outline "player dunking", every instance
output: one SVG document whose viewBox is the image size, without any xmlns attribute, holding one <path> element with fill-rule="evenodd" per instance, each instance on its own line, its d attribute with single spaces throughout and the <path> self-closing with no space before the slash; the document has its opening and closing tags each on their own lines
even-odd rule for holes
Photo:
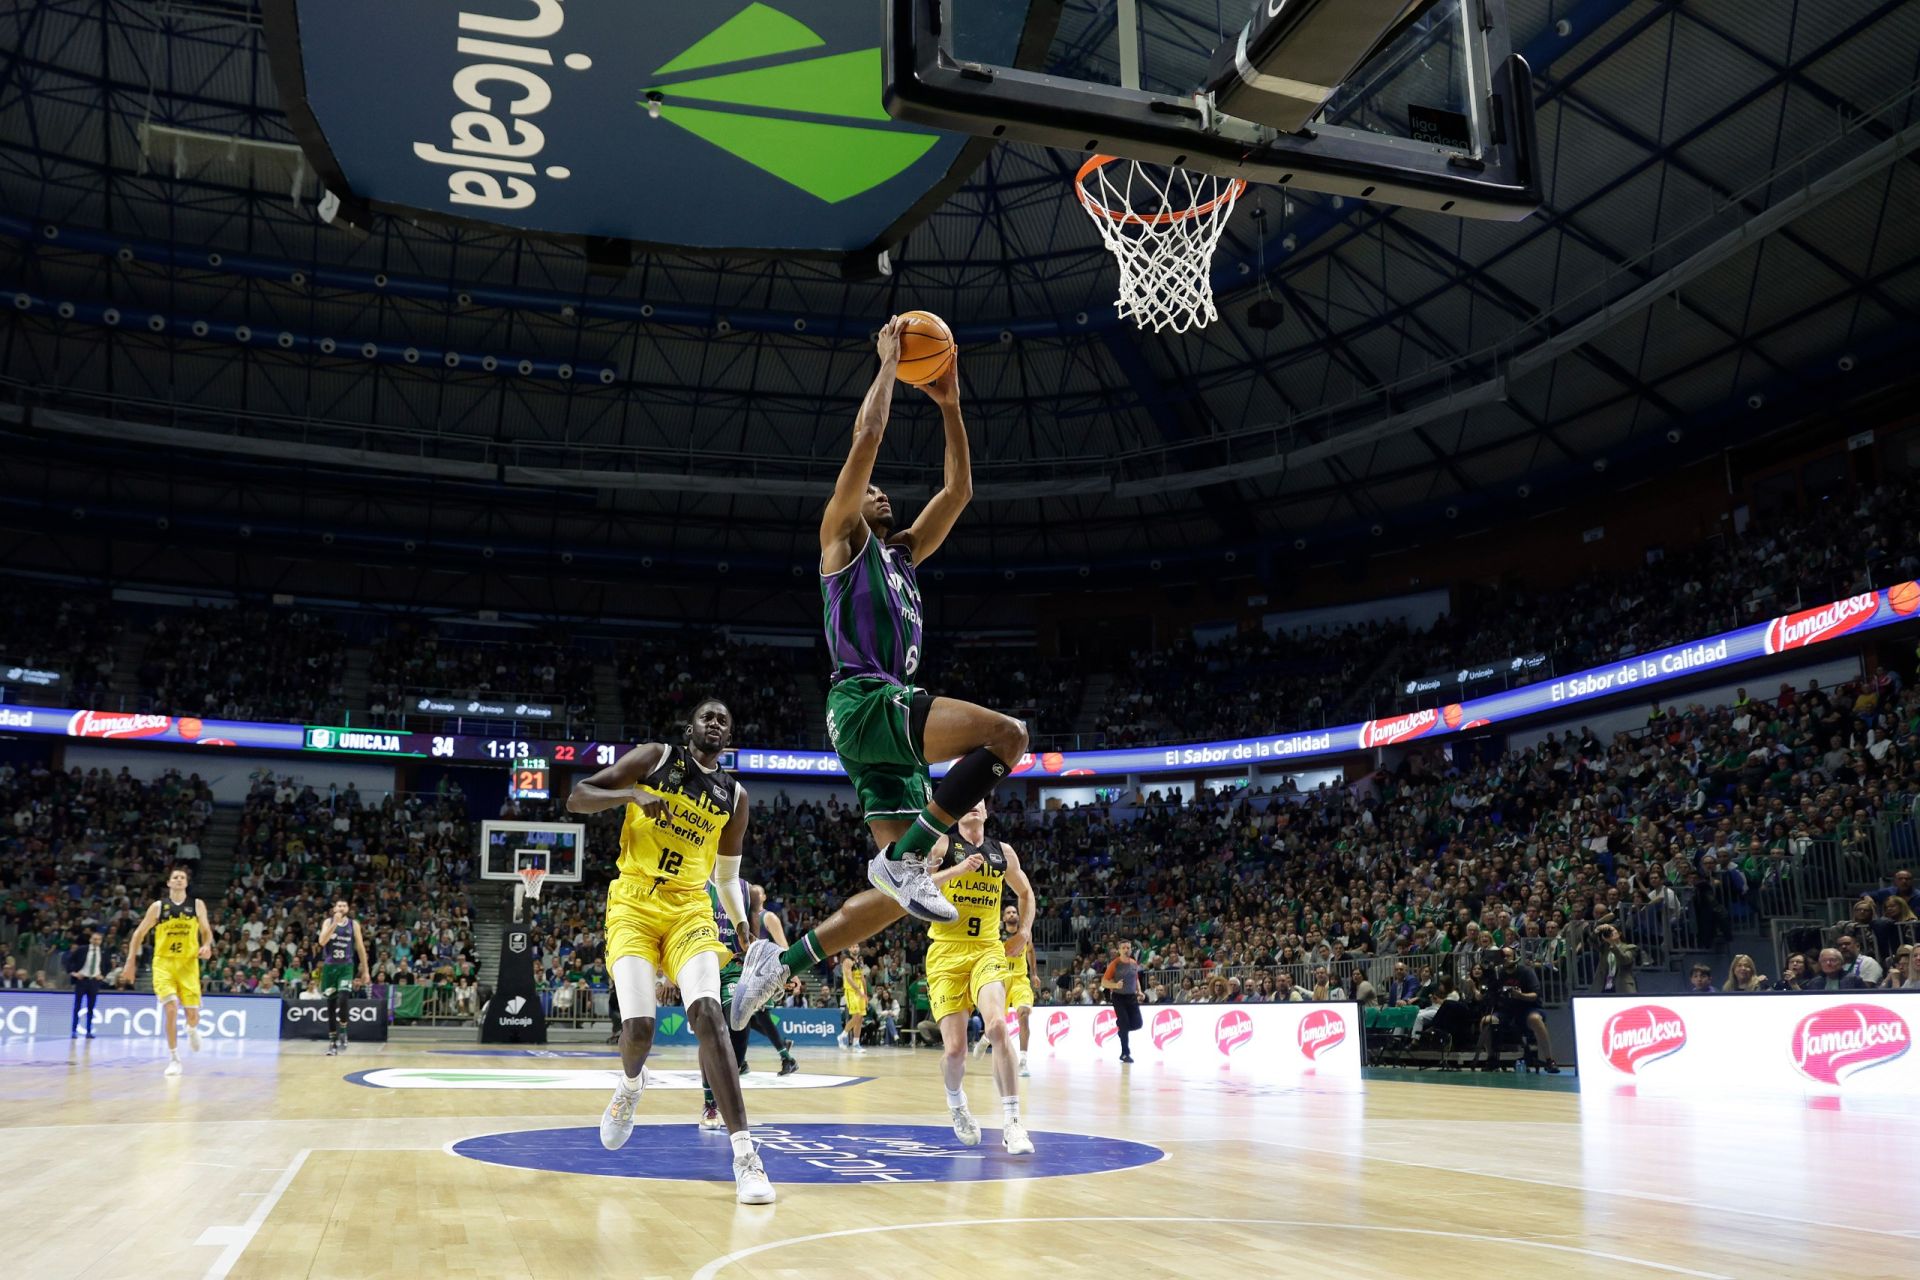
<svg viewBox="0 0 1920 1280">
<path fill-rule="evenodd" d="M 963 1091 L 968 1013 L 976 1008 L 983 1020 L 985 1037 L 993 1049 L 992 1068 L 1003 1108 L 1003 1145 L 1010 1154 L 1030 1154 L 1034 1146 L 1020 1121 L 1016 1066 L 1006 1027 L 1007 987 L 1030 946 L 1035 895 L 1013 848 L 985 835 L 985 802 L 970 807 L 955 829 L 936 844 L 928 865 L 936 869 L 943 858 L 953 857 L 954 865 L 931 876 L 958 911 L 955 921 L 930 924 L 925 962 L 932 1016 L 939 1027 L 943 1046 L 942 1073 L 954 1132 L 964 1145 L 978 1145 L 982 1136 Z M 1003 889 L 1011 886 L 1018 900 L 1016 931 L 1003 943 L 1001 933 Z"/>
<path fill-rule="evenodd" d="M 783 951 L 758 940 L 748 950 L 729 1021 L 740 1027 L 783 986 L 788 974 L 862 942 L 909 912 L 922 920 L 951 922 L 957 915 L 927 875 L 924 859 L 958 817 L 986 797 L 1026 754 L 1027 728 L 1012 717 L 955 698 L 934 696 L 908 683 L 921 665 L 923 626 L 916 568 L 939 549 L 972 496 L 970 454 L 959 403 L 957 361 L 923 390 L 941 409 L 945 444 L 943 485 L 909 527 L 896 533 L 892 504 L 870 480 L 888 420 L 898 364 L 902 322 L 895 316 L 878 335 L 880 367 L 856 418 L 850 450 L 819 527 L 825 634 L 834 669 L 827 699 L 827 727 L 879 849 L 868 864 L 871 890 L 861 892 Z M 954 761 L 929 798 L 929 764 Z"/>
<path fill-rule="evenodd" d="M 607 890 L 606 951 L 622 1013 L 620 1048 L 623 1075 L 601 1120 L 600 1137 L 606 1149 L 619 1149 L 629 1138 L 655 1031 L 656 975 L 662 971 L 681 990 L 699 1048 L 700 1063 L 731 1137 L 737 1200 L 752 1204 L 772 1203 L 776 1195 L 752 1143 L 731 1041 L 720 1002 L 720 964 L 734 953 L 718 936 L 712 907 L 716 897 L 736 929 L 744 931 L 747 916 L 738 872 L 749 818 L 745 788 L 717 765 L 731 738 L 732 720 L 725 703 L 710 698 L 695 707 L 682 746 L 646 742 L 573 787 L 566 806 L 571 813 L 591 813 L 625 805 L 618 857 L 619 874 Z"/>
<path fill-rule="evenodd" d="M 199 961 L 210 959 L 213 934 L 203 901 L 186 896 L 190 875 L 185 867 L 175 867 L 167 877 L 167 895 L 151 903 L 130 940 L 122 979 L 130 987 L 135 980 L 138 956 L 149 932 L 154 934 L 153 984 L 171 1058 L 164 1074 L 171 1077 L 183 1073 L 178 1054 L 178 1031 L 175 1006 L 186 1015 L 191 1047 L 197 1052 L 202 1045 L 197 1023 L 201 1001 Z"/>
<path fill-rule="evenodd" d="M 784 1039 L 768 1011 L 763 1010 L 755 1014 L 749 1028 L 730 1032 L 735 1060 L 742 1075 L 746 1070 L 746 1049 L 749 1033 L 757 1030 L 774 1045 L 782 1060 L 779 1074 L 783 1076 L 797 1071 L 798 1065 L 792 1056 L 790 1043 Z M 743 949 L 733 923 L 726 915 L 715 885 L 710 881 L 707 888 L 719 940 L 733 953 L 720 974 L 722 1007 L 729 1003 L 740 973 L 739 954 Z M 747 906 L 747 921 L 751 937 L 763 932 L 783 948 L 786 944 L 784 929 L 777 915 L 764 909 L 764 893 L 760 886 L 743 882 Z M 712 1086 L 703 1075 L 703 1109 L 700 1126 L 703 1130 L 716 1131 L 723 1127 Z"/>
<path fill-rule="evenodd" d="M 328 1056 L 336 1054 L 345 1046 L 347 1035 L 341 1023 L 341 1014 L 351 994 L 357 962 L 358 982 L 363 987 L 370 983 L 366 949 L 358 921 L 351 918 L 349 901 L 342 897 L 334 902 L 331 915 L 321 925 L 318 940 L 322 958 L 320 988 L 326 1000 L 329 1030 Z"/>
<path fill-rule="evenodd" d="M 865 1053 L 861 1040 L 869 1005 L 865 971 L 856 952 L 850 951 L 842 956 L 840 967 L 844 1005 L 843 1029 L 837 1038 L 841 1049 L 851 1048 L 854 1053 Z"/>
</svg>

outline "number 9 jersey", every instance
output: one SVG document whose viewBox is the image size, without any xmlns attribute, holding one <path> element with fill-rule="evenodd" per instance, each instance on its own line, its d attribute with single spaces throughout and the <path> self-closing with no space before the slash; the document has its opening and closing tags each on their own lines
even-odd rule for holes
<svg viewBox="0 0 1920 1280">
<path fill-rule="evenodd" d="M 624 809 L 618 860 L 619 875 L 608 888 L 606 919 L 608 965 L 627 955 L 639 956 L 676 983 L 681 965 L 706 950 L 728 958 L 733 952 L 719 940 L 706 885 L 713 872 L 723 830 L 732 818 L 740 793 L 736 782 L 725 770 L 702 768 L 678 745 L 641 785 L 664 799 L 665 811 L 651 818 L 634 802 Z"/>
</svg>

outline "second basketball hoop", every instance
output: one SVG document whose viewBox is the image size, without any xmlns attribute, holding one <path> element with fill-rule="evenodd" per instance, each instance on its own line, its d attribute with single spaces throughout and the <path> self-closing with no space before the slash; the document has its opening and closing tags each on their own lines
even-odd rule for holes
<svg viewBox="0 0 1920 1280">
<path fill-rule="evenodd" d="M 1246 188 L 1246 181 L 1104 155 L 1091 156 L 1075 176 L 1075 193 L 1119 263 L 1119 288 L 1115 306 L 1119 317 L 1130 318 L 1142 329 L 1183 331 L 1204 326 L 1218 318 L 1211 281 L 1211 261 L 1235 203 Z"/>
</svg>

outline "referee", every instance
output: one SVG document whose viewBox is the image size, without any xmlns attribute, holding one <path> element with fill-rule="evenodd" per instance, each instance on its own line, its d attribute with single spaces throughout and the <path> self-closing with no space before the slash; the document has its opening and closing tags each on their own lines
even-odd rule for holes
<svg viewBox="0 0 1920 1280">
<path fill-rule="evenodd" d="M 1141 966 L 1133 957 L 1131 941 L 1121 940 L 1114 944 L 1112 959 L 1107 967 L 1101 984 L 1114 1008 L 1120 1045 L 1120 1061 L 1124 1064 L 1132 1064 L 1129 1042 L 1129 1033 L 1143 1026 L 1139 1008 L 1139 981 Z"/>
</svg>

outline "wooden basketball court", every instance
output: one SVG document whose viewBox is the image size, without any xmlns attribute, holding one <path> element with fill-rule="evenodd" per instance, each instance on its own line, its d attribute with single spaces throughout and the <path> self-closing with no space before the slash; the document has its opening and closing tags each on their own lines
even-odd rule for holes
<svg viewBox="0 0 1920 1280">
<path fill-rule="evenodd" d="M 938 1133 L 901 1137 L 898 1126 L 945 1127 L 935 1053 L 926 1050 L 802 1051 L 803 1074 L 864 1077 L 835 1087 L 749 1088 L 754 1125 L 791 1150 L 767 1161 L 781 1198 L 770 1208 L 735 1205 L 731 1183 L 514 1167 L 495 1160 L 593 1161 L 606 1087 L 564 1088 L 614 1064 L 599 1044 L 481 1054 L 467 1038 L 368 1045 L 330 1059 L 318 1043 L 223 1043 L 189 1059 L 182 1079 L 162 1079 L 162 1052 L 146 1042 L 22 1040 L 0 1046 L 8 1171 L 0 1199 L 12 1229 L 10 1274 L 29 1277 L 208 1276 L 745 1277 L 1254 1277 L 1287 1275 L 1488 1276 L 1911 1276 L 1919 1231 L 1903 1188 L 1920 1129 L 1920 1104 L 1869 1109 L 1730 1102 L 1709 1109 L 1623 1095 L 1401 1080 L 1285 1088 L 1165 1075 L 1157 1069 L 1039 1065 L 1023 1086 L 1038 1153 L 1027 1171 L 997 1148 L 998 1109 L 985 1059 L 970 1061 L 967 1088 L 989 1142 L 969 1153 Z M 726 1178 L 725 1137 L 697 1132 L 698 1091 L 653 1085 L 620 1169 L 711 1158 L 711 1177 Z M 666 1081 L 692 1066 L 691 1050 L 656 1055 Z"/>
</svg>

